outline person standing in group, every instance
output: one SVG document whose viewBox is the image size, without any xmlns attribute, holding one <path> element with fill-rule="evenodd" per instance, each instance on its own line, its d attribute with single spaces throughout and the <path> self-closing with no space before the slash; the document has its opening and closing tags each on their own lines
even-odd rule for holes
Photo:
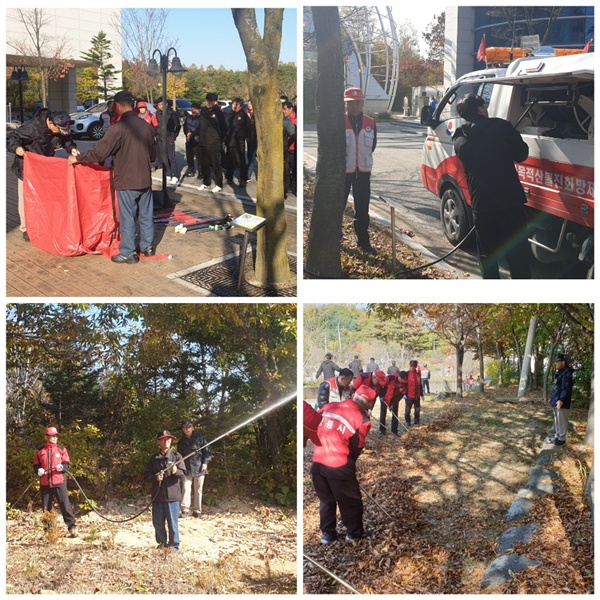
<svg viewBox="0 0 600 600">
<path fill-rule="evenodd" d="M 78 154 L 77 146 L 72 138 L 69 127 L 73 122 L 66 112 L 59 111 L 52 113 L 48 108 L 42 108 L 29 120 L 7 134 L 6 148 L 8 152 L 16 154 L 11 169 L 17 178 L 18 211 L 20 222 L 20 230 L 25 241 L 30 241 L 26 226 L 23 193 L 23 173 L 24 157 L 27 152 L 50 157 L 58 147 L 62 147 L 73 156 Z"/>
<path fill-rule="evenodd" d="M 378 365 L 375 361 L 375 358 L 371 357 L 369 362 L 367 365 L 367 372 L 374 372 L 380 369 Z"/>
<path fill-rule="evenodd" d="M 423 396 L 426 394 L 430 394 L 430 390 L 429 383 L 431 375 L 430 370 L 428 367 L 427 363 L 424 363 L 420 371 L 421 378 L 423 387 Z"/>
<path fill-rule="evenodd" d="M 358 355 L 355 355 L 353 360 L 349 364 L 349 368 L 352 370 L 354 377 L 358 376 L 363 371 L 361 362 Z"/>
<path fill-rule="evenodd" d="M 380 410 L 380 435 L 386 435 L 386 421 L 387 411 L 389 408 L 392 414 L 391 425 L 391 434 L 398 436 L 398 427 L 399 423 L 398 416 L 398 409 L 400 400 L 406 398 L 408 381 L 407 379 L 408 375 L 406 371 L 399 371 L 399 372 L 386 375 L 386 381 L 385 385 L 381 385 L 377 393 L 381 403 Z"/>
<path fill-rule="evenodd" d="M 371 534 L 363 527 L 363 506 L 360 488 L 356 475 L 356 462 L 364 447 L 366 438 L 371 426 L 369 412 L 373 407 L 376 397 L 375 391 L 367 386 L 362 386 L 357 389 L 352 398 L 338 403 L 327 404 L 321 411 L 322 419 L 317 429 L 319 444 L 314 447 L 311 471 L 314 488 L 320 502 L 319 515 L 320 519 L 321 543 L 326 544 L 334 541 L 338 536 L 336 525 L 336 515 L 338 506 L 342 521 L 346 528 L 346 540 L 355 541 Z"/>
<path fill-rule="evenodd" d="M 175 154 L 175 141 L 181 128 L 181 123 L 177 112 L 173 110 L 171 100 L 167 99 L 167 106 L 165 111 L 163 97 L 159 97 L 155 103 L 157 109 L 156 116 L 158 124 L 158 148 L 161 156 L 161 160 L 166 171 L 167 182 L 173 185 L 177 185 L 179 181 L 179 177 L 180 173 L 178 172 Z M 163 119 L 166 119 L 166 155 L 163 155 L 162 128 Z"/>
<path fill-rule="evenodd" d="M 148 123 L 152 126 L 156 136 L 158 132 L 158 121 L 156 115 L 149 110 L 145 101 L 138 101 L 136 107 L 138 116 Z"/>
<path fill-rule="evenodd" d="M 191 510 L 193 517 L 200 518 L 202 514 L 202 494 L 205 478 L 208 472 L 208 464 L 212 457 L 205 436 L 199 431 L 195 429 L 191 420 L 185 419 L 181 425 L 183 435 L 178 442 L 177 450 L 185 459 L 186 475 L 181 481 L 182 488 L 181 517 L 187 517 Z"/>
<path fill-rule="evenodd" d="M 351 386 L 353 378 L 353 374 L 351 370 L 347 368 L 342 368 L 339 372 L 338 376 L 326 380 L 320 384 L 317 394 L 317 408 L 320 409 L 328 403 L 333 402 L 340 402 L 348 399 L 351 395 Z"/>
<path fill-rule="evenodd" d="M 187 473 L 181 454 L 170 448 L 174 436 L 167 430 L 161 430 L 157 436 L 158 452 L 149 459 L 144 472 L 144 479 L 151 484 L 152 504 L 152 521 L 155 532 L 155 538 L 159 549 L 170 548 L 175 551 L 179 550 L 180 542 L 178 524 L 178 518 L 181 499 L 181 490 L 180 483 Z"/>
<path fill-rule="evenodd" d="M 347 111 L 345 116 L 346 136 L 346 162 L 345 193 L 346 201 L 352 189 L 354 201 L 354 227 L 357 238 L 358 247 L 370 254 L 376 254 L 376 250 L 371 245 L 369 235 L 369 208 L 371 188 L 370 180 L 373 162 L 373 155 L 377 142 L 377 133 L 375 119 L 363 113 L 365 98 L 361 88 L 347 88 L 344 93 Z"/>
<path fill-rule="evenodd" d="M 566 443 L 569 423 L 568 420 L 569 411 L 571 407 L 573 382 L 573 369 L 569 366 L 566 355 L 561 353 L 556 356 L 555 363 L 555 372 L 552 384 L 551 392 L 550 405 L 553 410 L 554 416 L 555 437 L 554 444 L 558 446 L 562 446 Z"/>
<path fill-rule="evenodd" d="M 183 130 L 185 138 L 185 147 L 187 166 L 185 177 L 192 177 L 196 174 L 195 165 L 195 159 L 198 164 L 198 176 L 200 179 L 200 157 L 198 144 L 199 140 L 200 115 L 201 103 L 197 102 L 192 102 L 191 107 L 191 114 L 186 115 L 183 125 Z"/>
<path fill-rule="evenodd" d="M 215 185 L 211 191 L 215 193 L 222 191 L 223 185 L 223 177 L 221 157 L 221 146 L 226 134 L 226 125 L 223 113 L 217 101 L 219 96 L 215 93 L 207 93 L 205 103 L 200 112 L 200 133 L 199 137 L 200 159 L 203 183 L 197 188 L 201 191 L 210 189 L 211 181 L 211 168 L 214 173 Z"/>
<path fill-rule="evenodd" d="M 295 137 L 294 140 L 289 144 L 287 154 L 287 163 L 285 166 L 286 177 L 284 183 L 284 192 L 286 193 L 290 192 L 297 196 L 297 168 L 296 145 Z M 297 114 L 293 103 L 288 100 L 282 104 L 283 112 L 284 116 L 292 122 L 297 131 Z"/>
<path fill-rule="evenodd" d="M 57 501 L 64 521 L 68 529 L 69 537 L 74 538 L 78 537 L 76 521 L 68 496 L 67 484 L 65 473 L 70 469 L 70 459 L 66 447 L 58 445 L 59 433 L 55 427 L 47 427 L 44 434 L 45 444 L 35 452 L 33 463 L 33 468 L 40 480 L 42 503 L 44 511 L 51 512 L 54 497 Z"/>
<path fill-rule="evenodd" d="M 414 406 L 414 425 L 416 426 L 420 425 L 420 405 L 423 392 L 422 382 L 418 368 L 418 360 L 411 360 L 409 364 L 409 370 L 407 374 L 407 387 L 405 403 L 405 423 L 408 428 L 411 424 L 411 411 Z"/>
<path fill-rule="evenodd" d="M 120 118 L 96 144 L 93 148 L 76 156 L 69 156 L 70 164 L 85 163 L 98 163 L 112 156 L 114 175 L 113 184 L 117 193 L 120 223 L 121 242 L 119 248 L 120 254 L 111 257 L 112 261 L 119 264 L 133 264 L 139 261 L 136 245 L 136 234 L 139 228 L 139 247 L 141 253 L 148 257 L 155 255 L 151 166 L 156 157 L 156 147 L 153 129 L 137 116 L 133 109 L 134 103 L 133 95 L 126 91 L 119 91 L 115 96 L 115 102 Z"/>
<path fill-rule="evenodd" d="M 365 385 L 373 389 L 378 393 L 382 388 L 386 386 L 387 380 L 387 376 L 383 371 L 379 369 L 373 372 L 363 372 L 356 376 L 352 383 L 353 390 L 357 390 L 360 386 Z"/>
<path fill-rule="evenodd" d="M 322 373 L 325 381 L 335 376 L 335 371 L 340 372 L 340 367 L 331 359 L 333 358 L 331 353 L 326 353 L 325 359 L 321 364 L 317 372 L 316 371 L 315 379 L 318 379 Z"/>
<path fill-rule="evenodd" d="M 226 116 L 226 122 L 227 130 L 225 138 L 225 142 L 227 151 L 226 159 L 227 163 L 226 170 L 226 179 L 229 184 L 233 184 L 234 171 L 238 168 L 239 175 L 239 179 L 238 183 L 239 187 L 245 187 L 248 180 L 248 168 L 245 151 L 246 147 L 246 141 L 250 135 L 250 129 L 251 125 L 249 117 L 243 109 L 243 102 L 242 98 L 237 97 L 232 100 L 230 112 Z"/>
<path fill-rule="evenodd" d="M 247 142 L 247 152 L 248 174 L 249 181 L 253 171 L 255 172 L 255 178 L 257 175 L 257 136 L 255 116 L 252 101 L 248 99 L 246 113 L 248 115 L 250 122 L 249 134 Z"/>
<path fill-rule="evenodd" d="M 400 371 L 400 370 L 396 365 L 396 361 L 392 360 L 390 365 L 387 370 L 387 374 L 390 375 L 395 374 L 397 375 Z"/>
<path fill-rule="evenodd" d="M 528 237 L 527 217 L 525 211 L 526 196 L 515 168 L 515 162 L 523 162 L 528 158 L 529 148 L 519 133 L 507 120 L 489 117 L 486 104 L 483 98 L 474 94 L 468 94 L 457 106 L 457 113 L 468 122 L 457 129 L 452 137 L 455 152 L 464 167 L 469 191 L 482 275 L 483 279 L 500 279 L 498 260 L 502 254 L 506 259 L 512 279 L 531 279 L 531 253 Z"/>
</svg>

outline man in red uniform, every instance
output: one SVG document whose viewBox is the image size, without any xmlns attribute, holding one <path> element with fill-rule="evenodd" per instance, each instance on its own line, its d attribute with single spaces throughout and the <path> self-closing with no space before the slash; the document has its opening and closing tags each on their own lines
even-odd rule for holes
<svg viewBox="0 0 600 600">
<path fill-rule="evenodd" d="M 386 375 L 387 384 L 379 390 L 379 397 L 381 401 L 380 410 L 380 428 L 379 433 L 384 436 L 386 432 L 385 424 L 386 422 L 387 409 L 390 408 L 392 413 L 391 431 L 394 435 L 398 436 L 398 411 L 399 401 L 404 397 L 406 397 L 408 380 L 408 375 L 406 371 L 400 371 L 398 374 L 394 373 Z"/>
<path fill-rule="evenodd" d="M 418 370 L 418 361 L 412 359 L 409 364 L 409 368 L 407 386 L 407 398 L 405 401 L 405 416 L 406 426 L 409 427 L 411 423 L 411 410 L 414 405 L 414 425 L 420 425 L 420 404 L 423 393 L 422 383 L 420 374 Z"/>
<path fill-rule="evenodd" d="M 371 246 L 368 232 L 369 224 L 370 182 L 373 160 L 373 153 L 375 149 L 377 140 L 376 124 L 373 118 L 362 113 L 365 100 L 364 94 L 360 88 L 347 88 L 344 93 L 344 98 L 347 110 L 345 118 L 346 136 L 346 163 L 345 194 L 346 200 L 352 188 L 354 203 L 354 227 L 357 238 L 358 247 L 370 254 L 376 254 L 376 250 Z"/>
<path fill-rule="evenodd" d="M 322 420 L 317 430 L 321 445 L 314 448 L 311 473 L 316 493 L 320 501 L 320 527 L 322 534 L 321 543 L 329 543 L 337 539 L 336 520 L 336 511 L 339 506 L 341 518 L 347 530 L 345 540 L 354 541 L 368 535 L 363 526 L 363 507 L 360 489 L 356 476 L 356 460 L 362 451 L 371 423 L 368 411 L 372 409 L 376 398 L 375 390 L 366 386 L 360 386 L 352 398 L 341 402 L 328 404 L 321 410 Z"/>
<path fill-rule="evenodd" d="M 69 537 L 74 538 L 78 537 L 75 517 L 69 501 L 65 473 L 70 468 L 70 459 L 66 448 L 57 444 L 59 433 L 55 427 L 48 427 L 45 431 L 45 444 L 34 454 L 33 467 L 35 472 L 40 478 L 40 483 L 43 507 L 44 511 L 52 511 L 53 500 L 56 496 L 65 524 L 68 526 Z"/>
<path fill-rule="evenodd" d="M 318 390 L 317 404 L 318 410 L 330 402 L 340 402 L 351 397 L 351 385 L 353 377 L 352 371 L 348 368 L 342 368 L 337 377 L 333 377 L 321 383 Z"/>
<path fill-rule="evenodd" d="M 373 372 L 364 372 L 356 376 L 352 384 L 353 389 L 357 390 L 360 386 L 365 385 L 375 390 L 379 396 L 379 391 L 387 384 L 387 375 L 381 370 L 377 370 Z"/>
</svg>

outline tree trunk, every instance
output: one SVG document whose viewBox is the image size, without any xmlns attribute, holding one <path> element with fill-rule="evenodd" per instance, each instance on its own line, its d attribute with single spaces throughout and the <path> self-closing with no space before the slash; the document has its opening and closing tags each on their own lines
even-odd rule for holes
<svg viewBox="0 0 600 600">
<path fill-rule="evenodd" d="M 258 162 L 260 166 L 257 185 L 256 215 L 266 218 L 266 225 L 257 232 L 257 251 L 255 267 L 255 276 L 258 284 L 267 287 L 282 285 L 290 282 L 290 272 L 287 251 L 287 227 L 285 215 L 283 180 L 283 135 L 282 114 L 277 76 L 282 33 L 283 9 L 270 9 L 265 9 L 264 35 L 261 39 L 254 9 L 232 9 L 233 18 L 245 53 L 248 69 L 248 81 L 249 95 L 255 109 L 258 146 L 257 151 Z"/>
<path fill-rule="evenodd" d="M 497 341 L 496 344 L 496 352 L 498 363 L 498 387 L 502 387 L 503 383 L 503 358 L 502 353 L 500 347 L 500 346 Z"/>
<path fill-rule="evenodd" d="M 457 367 L 456 380 L 457 387 L 456 394 L 456 399 L 462 399 L 462 390 L 463 392 L 462 383 L 463 379 L 462 375 L 463 371 L 463 364 L 465 348 L 464 347 L 464 343 L 460 342 L 455 345 L 456 355 L 456 363 Z"/>
<path fill-rule="evenodd" d="M 346 201 L 344 191 L 346 146 L 343 95 L 344 87 L 343 74 L 344 70 L 339 12 L 337 7 L 312 7 L 317 49 L 317 95 L 318 113 L 317 120 L 318 142 L 318 154 L 314 200 L 309 233 L 306 268 L 307 274 L 322 278 L 338 278 L 342 277 L 340 249 L 343 213 Z"/>
</svg>

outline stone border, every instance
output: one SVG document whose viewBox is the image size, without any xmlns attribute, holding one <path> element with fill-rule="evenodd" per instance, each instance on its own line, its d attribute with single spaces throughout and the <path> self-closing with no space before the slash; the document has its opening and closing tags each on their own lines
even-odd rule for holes
<svg viewBox="0 0 600 600">
<path fill-rule="evenodd" d="M 563 447 L 554 445 L 554 426 L 552 426 L 542 444 L 542 448 L 531 468 L 529 477 L 524 486 L 520 488 L 507 513 L 506 520 L 507 524 L 519 522 L 529 514 L 533 507 L 535 498 L 547 494 L 553 494 L 561 487 L 553 482 L 559 476 L 552 468 L 557 457 L 562 451 Z M 538 566 L 541 562 L 518 554 L 508 553 L 519 543 L 526 544 L 531 541 L 533 535 L 539 527 L 534 523 L 508 527 L 496 540 L 497 550 L 499 557 L 490 564 L 483 575 L 481 585 L 482 589 L 495 585 L 509 582 L 513 575 L 529 567 Z M 573 424 L 569 422 L 569 432 L 574 430 Z"/>
</svg>

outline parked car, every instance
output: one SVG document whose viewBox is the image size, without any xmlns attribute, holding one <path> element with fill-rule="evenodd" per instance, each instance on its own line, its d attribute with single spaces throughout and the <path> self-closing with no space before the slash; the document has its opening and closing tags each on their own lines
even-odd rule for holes
<svg viewBox="0 0 600 600">
<path fill-rule="evenodd" d="M 71 113 L 71 119 L 74 121 L 70 128 L 72 135 L 76 137 L 82 137 L 87 136 L 94 140 L 98 140 L 103 137 L 105 130 L 102 115 L 108 108 L 109 102 L 103 102 L 93 106 L 82 112 Z"/>
<path fill-rule="evenodd" d="M 177 98 L 176 100 L 177 110 L 178 113 L 181 119 L 191 114 L 191 104 L 192 104 L 190 100 Z"/>
</svg>

